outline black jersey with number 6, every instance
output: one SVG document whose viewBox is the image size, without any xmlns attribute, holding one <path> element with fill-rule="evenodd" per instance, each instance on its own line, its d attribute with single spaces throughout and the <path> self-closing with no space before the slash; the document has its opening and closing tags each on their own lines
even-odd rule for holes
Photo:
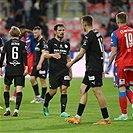
<svg viewBox="0 0 133 133">
<path fill-rule="evenodd" d="M 2 53 L 6 55 L 6 74 L 12 76 L 14 76 L 23 75 L 24 71 L 24 55 L 26 55 L 26 48 L 25 50 L 26 43 L 22 41 L 16 39 L 12 39 L 8 41 L 7 41 L 4 46 L 3 49 Z"/>
<path fill-rule="evenodd" d="M 96 71 L 103 71 L 103 51 L 104 53 L 103 44 L 103 39 L 100 33 L 93 29 L 94 30 L 92 30 L 88 33 L 85 35 L 82 46 L 82 49 L 83 47 L 86 51 L 86 66 L 87 70 Z"/>
</svg>

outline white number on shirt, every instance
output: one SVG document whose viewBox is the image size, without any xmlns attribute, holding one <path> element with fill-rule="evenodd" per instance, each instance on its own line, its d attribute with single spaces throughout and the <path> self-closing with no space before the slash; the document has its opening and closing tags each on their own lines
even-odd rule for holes
<svg viewBox="0 0 133 133">
<path fill-rule="evenodd" d="M 12 47 L 12 59 L 18 59 L 18 47 Z"/>
<path fill-rule="evenodd" d="M 102 38 L 98 38 L 98 40 L 101 52 L 103 52 L 103 47 L 102 42 Z"/>
<path fill-rule="evenodd" d="M 132 33 L 125 33 L 126 43 L 127 48 L 129 48 L 133 46 L 133 38 Z"/>
</svg>

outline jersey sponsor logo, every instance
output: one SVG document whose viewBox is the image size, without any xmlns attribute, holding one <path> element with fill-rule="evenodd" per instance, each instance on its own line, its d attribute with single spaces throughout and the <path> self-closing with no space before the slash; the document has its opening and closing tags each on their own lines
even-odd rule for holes
<svg viewBox="0 0 133 133">
<path fill-rule="evenodd" d="M 88 76 L 89 80 L 90 81 L 95 80 L 95 76 Z"/>
<path fill-rule="evenodd" d="M 120 85 L 125 84 L 125 79 L 120 79 L 119 82 Z"/>
<path fill-rule="evenodd" d="M 12 61 L 14 62 L 9 62 L 11 65 L 16 66 L 20 64 L 21 63 L 15 60 Z"/>
<path fill-rule="evenodd" d="M 70 80 L 70 77 L 68 76 L 64 76 L 64 80 Z"/>
<path fill-rule="evenodd" d="M 68 45 L 67 44 L 63 45 L 66 47 L 64 48 L 68 48 Z"/>
<path fill-rule="evenodd" d="M 53 44 L 56 46 L 57 48 L 57 44 Z"/>
</svg>

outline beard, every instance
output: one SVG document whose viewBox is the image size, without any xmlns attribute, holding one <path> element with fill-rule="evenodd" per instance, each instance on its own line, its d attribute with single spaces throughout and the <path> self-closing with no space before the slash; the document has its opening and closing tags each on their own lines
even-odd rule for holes
<svg viewBox="0 0 133 133">
<path fill-rule="evenodd" d="M 64 38 L 64 35 L 60 36 L 57 36 L 60 40 Z"/>
</svg>

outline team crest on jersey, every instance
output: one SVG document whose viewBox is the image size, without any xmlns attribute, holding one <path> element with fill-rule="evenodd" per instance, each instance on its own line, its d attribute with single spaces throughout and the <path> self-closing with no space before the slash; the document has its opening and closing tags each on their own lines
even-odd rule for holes
<svg viewBox="0 0 133 133">
<path fill-rule="evenodd" d="M 125 32 L 122 30 L 120 30 L 120 33 L 123 34 Z"/>
<path fill-rule="evenodd" d="M 67 44 L 63 45 L 66 47 L 64 48 L 68 48 L 68 45 Z"/>
</svg>

